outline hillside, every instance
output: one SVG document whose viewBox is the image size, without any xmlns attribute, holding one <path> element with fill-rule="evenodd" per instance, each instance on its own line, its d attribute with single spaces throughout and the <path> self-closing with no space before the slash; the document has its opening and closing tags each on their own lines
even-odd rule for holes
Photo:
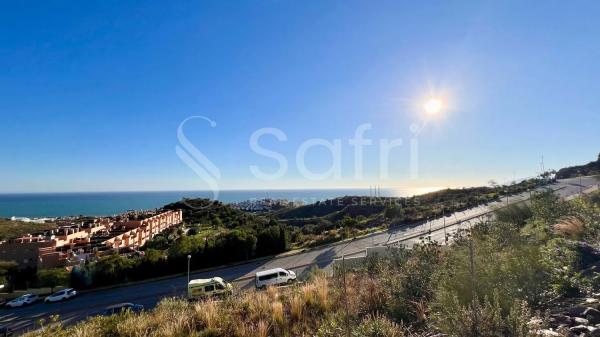
<svg viewBox="0 0 600 337">
<path fill-rule="evenodd" d="M 207 199 L 186 199 L 163 206 L 163 209 L 170 210 L 176 210 L 181 209 L 183 213 L 183 218 L 186 223 L 191 224 L 202 224 L 218 226 L 224 226 L 230 228 L 257 225 L 263 225 L 268 222 L 265 218 L 251 213 L 245 212 L 218 201 L 214 201 Z"/>
<path fill-rule="evenodd" d="M 43 231 L 54 228 L 57 226 L 52 223 L 45 223 L 41 224 L 30 222 L 15 221 L 8 219 L 4 218 L 0 218 L 0 241 L 21 236 L 28 233 L 34 233 Z"/>
<path fill-rule="evenodd" d="M 156 308 L 138 313 L 129 312 L 111 316 L 95 316 L 66 329 L 59 322 L 44 325 L 40 330 L 28 333 L 25 337 L 76 336 L 112 337 L 145 336 L 283 337 L 298 336 L 333 337 L 348 336 L 359 337 L 504 336 L 508 337 L 575 336 L 596 336 L 600 322 L 600 271 L 600 208 L 597 195 L 564 202 L 551 192 L 535 194 L 528 208 L 527 216 L 514 218 L 506 211 L 497 220 L 476 224 L 471 230 L 457 233 L 451 246 L 425 240 L 410 250 L 399 249 L 387 258 L 372 258 L 352 270 L 337 269 L 329 276 L 317 270 L 309 274 L 306 282 L 282 288 L 269 288 L 265 291 L 237 291 L 234 296 L 222 301 L 210 299 L 191 303 L 181 298 L 164 298 Z"/>
<path fill-rule="evenodd" d="M 446 189 L 417 196 L 401 198 L 348 196 L 322 201 L 312 204 L 290 209 L 285 209 L 275 213 L 274 216 L 291 224 L 297 224 L 314 222 L 318 219 L 334 222 L 340 221 L 347 217 L 353 218 L 362 217 L 367 219 L 379 217 L 383 217 L 391 221 L 396 225 L 412 223 L 434 217 L 438 217 L 455 211 L 459 211 L 496 200 L 507 193 L 512 194 L 519 193 L 528 189 L 541 185 L 543 181 L 536 179 L 532 179 L 508 186 L 480 187 L 454 189 Z"/>
<path fill-rule="evenodd" d="M 579 176 L 600 175 L 600 154 L 599 152 L 597 160 L 588 163 L 584 165 L 573 166 L 565 168 L 560 169 L 556 174 L 556 179 L 562 179 L 575 177 Z"/>
</svg>

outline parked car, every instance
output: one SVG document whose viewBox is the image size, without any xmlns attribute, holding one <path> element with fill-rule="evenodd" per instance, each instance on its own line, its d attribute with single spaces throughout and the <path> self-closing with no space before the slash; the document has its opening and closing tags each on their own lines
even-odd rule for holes
<svg viewBox="0 0 600 337">
<path fill-rule="evenodd" d="M 229 283 L 225 282 L 221 277 L 215 277 L 208 279 L 199 279 L 191 280 L 188 285 L 188 299 L 199 299 L 211 297 L 225 297 L 231 295 L 233 292 L 233 286 Z"/>
<path fill-rule="evenodd" d="M 0 337 L 6 337 L 13 336 L 13 331 L 9 327 L 2 325 L 0 325 Z"/>
<path fill-rule="evenodd" d="M 20 307 L 32 304 L 40 300 L 40 297 L 36 294 L 26 294 L 12 300 L 7 303 L 6 306 L 11 308 Z"/>
<path fill-rule="evenodd" d="M 275 286 L 293 283 L 296 281 L 296 275 L 293 271 L 280 268 L 273 269 L 257 272 L 255 276 L 255 284 L 256 288 L 261 289 L 265 288 L 268 286 Z"/>
<path fill-rule="evenodd" d="M 67 288 L 56 292 L 46 297 L 44 301 L 46 303 L 58 302 L 59 301 L 67 300 L 76 296 L 77 294 L 76 290 L 75 290 L 71 288 Z"/>
<path fill-rule="evenodd" d="M 108 316 L 115 314 L 118 314 L 129 310 L 130 311 L 136 313 L 138 313 L 144 310 L 144 306 L 139 304 L 129 303 L 120 303 L 118 304 L 112 305 L 105 308 L 103 315 Z"/>
</svg>

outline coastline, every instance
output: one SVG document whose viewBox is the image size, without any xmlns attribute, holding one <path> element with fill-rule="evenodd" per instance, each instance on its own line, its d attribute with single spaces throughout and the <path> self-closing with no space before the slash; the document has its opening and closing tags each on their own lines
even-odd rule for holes
<svg viewBox="0 0 600 337">
<path fill-rule="evenodd" d="M 212 191 L 158 191 L 156 192 L 92 192 L 28 193 L 0 193 L 0 217 L 7 218 L 16 217 L 33 218 L 47 218 L 77 216 L 108 216 L 131 210 L 142 210 L 153 209 L 187 198 L 212 198 Z M 368 188 L 361 189 L 317 189 L 295 190 L 229 190 L 221 191 L 219 201 L 226 203 L 231 203 L 268 198 L 295 201 L 301 201 L 308 204 L 323 200 L 350 195 L 357 196 L 368 196 L 373 192 Z M 405 189 L 387 188 L 380 189 L 380 195 L 384 197 L 402 197 L 420 194 L 424 193 L 422 188 L 409 188 Z"/>
</svg>

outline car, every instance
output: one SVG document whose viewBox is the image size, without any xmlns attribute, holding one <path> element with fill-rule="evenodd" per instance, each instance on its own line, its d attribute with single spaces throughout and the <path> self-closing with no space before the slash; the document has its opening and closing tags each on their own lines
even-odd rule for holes
<svg viewBox="0 0 600 337">
<path fill-rule="evenodd" d="M 70 299 L 76 296 L 77 294 L 76 290 L 72 288 L 68 288 L 56 292 L 46 297 L 44 301 L 45 303 L 49 303 L 61 301 Z"/>
<path fill-rule="evenodd" d="M 273 269 L 257 272 L 255 276 L 255 287 L 258 289 L 263 289 L 269 286 L 275 286 L 289 284 L 295 282 L 297 277 L 295 272 L 281 268 Z"/>
<path fill-rule="evenodd" d="M 199 279 L 191 280 L 188 285 L 188 299 L 192 300 L 197 299 L 201 299 L 213 297 L 218 298 L 226 297 L 232 295 L 233 291 L 233 287 L 231 283 L 227 283 L 220 277 L 214 277 L 209 279 Z"/>
<path fill-rule="evenodd" d="M 2 325 L 0 325 L 0 337 L 6 337 L 13 336 L 13 331 L 9 327 Z"/>
<path fill-rule="evenodd" d="M 129 303 L 121 303 L 117 304 L 106 307 L 103 313 L 104 316 L 110 316 L 116 314 L 122 313 L 123 312 L 130 311 L 136 313 L 138 313 L 144 310 L 144 306 L 139 304 Z"/>
<path fill-rule="evenodd" d="M 12 308 L 20 307 L 32 304 L 40 300 L 40 297 L 36 294 L 25 294 L 8 302 L 6 305 L 7 307 Z"/>
</svg>

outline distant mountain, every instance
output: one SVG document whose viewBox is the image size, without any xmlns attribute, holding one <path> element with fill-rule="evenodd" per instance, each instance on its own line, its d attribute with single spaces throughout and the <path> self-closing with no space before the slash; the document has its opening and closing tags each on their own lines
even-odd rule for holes
<svg viewBox="0 0 600 337">
<path fill-rule="evenodd" d="M 573 178 L 571 177 L 594 175 L 600 175 L 600 152 L 596 161 L 589 162 L 589 163 L 584 165 L 574 166 L 569 167 L 560 169 L 556 174 L 556 178 L 558 179 Z"/>
</svg>

